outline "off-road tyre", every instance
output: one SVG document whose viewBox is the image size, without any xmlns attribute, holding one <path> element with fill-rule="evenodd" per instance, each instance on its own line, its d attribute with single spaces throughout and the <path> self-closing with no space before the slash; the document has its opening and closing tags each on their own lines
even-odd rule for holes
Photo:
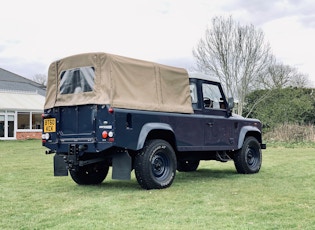
<svg viewBox="0 0 315 230">
<path fill-rule="evenodd" d="M 144 189 L 163 189 L 168 187 L 172 184 L 176 174 L 176 170 L 177 166 L 176 157 L 175 153 L 171 145 L 167 142 L 163 140 L 158 139 L 146 141 L 143 149 L 136 155 L 134 164 L 135 170 L 135 175 L 138 182 L 140 186 Z"/>
<path fill-rule="evenodd" d="M 100 163 L 91 164 L 80 167 L 77 167 L 75 171 L 71 170 L 70 169 L 70 174 L 72 178 L 77 184 L 82 185 L 93 185 L 102 183 L 104 179 L 105 179 L 107 175 L 109 170 L 109 166 L 107 162 L 98 162 Z"/>
<path fill-rule="evenodd" d="M 233 158 L 235 167 L 238 173 L 243 174 L 249 174 L 258 173 L 261 167 L 262 161 L 262 157 L 261 148 L 259 143 L 256 138 L 250 136 L 246 138 L 241 149 L 237 151 Z"/>
<path fill-rule="evenodd" d="M 200 161 L 198 160 L 179 160 L 181 161 L 177 161 L 177 170 L 180 172 L 191 172 L 196 171 L 199 165 Z"/>
</svg>

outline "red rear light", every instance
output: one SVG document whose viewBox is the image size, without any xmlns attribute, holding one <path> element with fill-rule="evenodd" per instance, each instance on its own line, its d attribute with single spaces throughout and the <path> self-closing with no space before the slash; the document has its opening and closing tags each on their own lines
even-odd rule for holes
<svg viewBox="0 0 315 230">
<path fill-rule="evenodd" d="M 102 138 L 105 139 L 109 136 L 108 135 L 107 131 L 103 131 L 102 134 Z"/>
<path fill-rule="evenodd" d="M 108 112 L 112 114 L 114 111 L 114 110 L 111 106 L 108 110 Z"/>
</svg>

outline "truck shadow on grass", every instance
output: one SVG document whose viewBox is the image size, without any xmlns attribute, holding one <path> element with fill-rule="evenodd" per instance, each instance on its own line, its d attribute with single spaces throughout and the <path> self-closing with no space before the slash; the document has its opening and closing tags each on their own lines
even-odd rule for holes
<svg viewBox="0 0 315 230">
<path fill-rule="evenodd" d="M 174 181 L 177 185 L 182 184 L 190 183 L 191 181 L 198 182 L 198 181 L 203 182 L 208 181 L 210 182 L 214 180 L 233 180 L 237 177 L 239 177 L 242 175 L 237 174 L 235 170 L 231 169 L 217 170 L 219 169 L 198 169 L 197 171 L 191 172 L 176 172 L 176 176 Z M 89 187 L 93 187 L 101 189 L 113 189 L 117 190 L 121 189 L 128 190 L 143 190 L 137 182 L 136 178 L 134 176 L 134 172 L 132 172 L 132 177 L 130 181 L 113 180 L 110 177 L 105 179 L 102 184 L 96 185 L 86 185 Z"/>
<path fill-rule="evenodd" d="M 238 176 L 240 174 L 237 174 L 235 170 L 231 169 L 220 170 L 216 169 L 198 169 L 197 171 L 191 172 L 177 172 L 176 179 L 178 182 L 182 182 L 185 183 L 189 180 L 193 179 L 194 180 L 204 180 L 223 179 L 232 179 Z"/>
</svg>

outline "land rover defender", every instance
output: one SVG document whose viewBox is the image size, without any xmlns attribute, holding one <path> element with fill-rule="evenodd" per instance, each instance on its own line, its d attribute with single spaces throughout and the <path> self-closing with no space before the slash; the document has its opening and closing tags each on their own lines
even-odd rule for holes
<svg viewBox="0 0 315 230">
<path fill-rule="evenodd" d="M 134 168 L 136 179 L 143 189 L 160 189 L 168 187 L 173 183 L 177 170 L 183 172 L 197 170 L 200 160 L 215 160 L 223 162 L 233 160 L 237 173 L 250 174 L 259 172 L 262 161 L 261 149 L 267 148 L 262 142 L 261 123 L 258 119 L 246 119 L 232 113 L 233 98 L 226 98 L 221 85 L 216 79 L 199 73 L 189 73 L 183 69 L 106 53 L 88 53 L 67 57 L 52 63 L 49 68 L 47 90 L 43 119 L 42 145 L 48 148 L 47 153 L 54 153 L 54 176 L 65 176 L 69 173 L 74 181 L 79 184 L 99 184 L 105 179 L 111 166 L 113 179 L 127 180 L 131 178 L 131 173 Z"/>
</svg>

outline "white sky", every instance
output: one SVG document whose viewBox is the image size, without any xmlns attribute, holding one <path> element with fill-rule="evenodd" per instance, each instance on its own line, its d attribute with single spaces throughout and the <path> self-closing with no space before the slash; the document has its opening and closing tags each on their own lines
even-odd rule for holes
<svg viewBox="0 0 315 230">
<path fill-rule="evenodd" d="M 194 65 L 192 51 L 211 23 L 211 19 L 215 16 L 231 16 L 243 25 L 252 24 L 264 31 L 266 42 L 269 42 L 274 54 L 282 63 L 298 68 L 300 72 L 307 74 L 315 86 L 315 45 L 315 1 L 311 0 L 168 0 L 27 0 L 0 0 L 0 67 L 30 79 L 36 74 L 47 74 L 48 67 L 51 62 L 63 57 L 84 52 L 105 52 L 172 65 L 189 69 Z"/>
</svg>

